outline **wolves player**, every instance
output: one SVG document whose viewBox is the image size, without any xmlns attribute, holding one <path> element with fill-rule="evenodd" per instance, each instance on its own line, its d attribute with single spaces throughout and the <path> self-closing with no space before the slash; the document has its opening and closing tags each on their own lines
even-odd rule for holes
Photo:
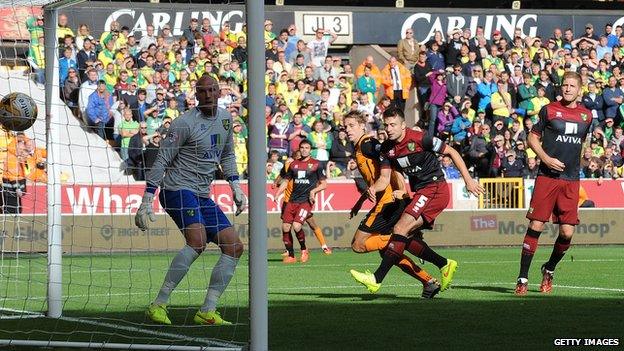
<svg viewBox="0 0 624 351">
<path fill-rule="evenodd" d="M 276 200 L 286 188 L 290 180 L 293 180 L 293 186 L 291 195 L 288 202 L 284 208 L 282 214 L 283 223 L 282 227 L 284 243 L 288 252 L 288 256 L 284 257 L 283 263 L 296 263 L 294 252 L 291 231 L 293 229 L 301 247 L 301 255 L 300 260 L 304 263 L 308 261 L 309 255 L 305 242 L 305 234 L 302 229 L 303 224 L 312 212 L 312 206 L 315 201 L 315 197 L 317 193 L 325 189 L 327 185 L 325 171 L 318 161 L 311 158 L 311 143 L 306 139 L 300 142 L 299 149 L 301 156 L 299 159 L 292 162 L 288 170 L 284 175 L 285 182 L 282 182 L 275 195 Z"/>
<path fill-rule="evenodd" d="M 200 106 L 192 109 L 173 121 L 169 129 L 167 138 L 162 141 L 157 158 L 151 170 L 147 175 L 147 185 L 142 201 L 135 218 L 136 225 L 143 230 L 147 229 L 148 220 L 155 221 L 152 204 L 155 192 L 160 185 L 161 190 L 159 196 L 160 203 L 182 232 L 185 238 L 186 244 L 173 259 L 157 297 L 148 309 L 147 315 L 152 321 L 162 324 L 171 324 L 166 307 L 170 295 L 188 271 L 191 265 L 205 249 L 207 242 L 211 241 L 217 244 L 221 251 L 221 256 L 213 269 L 204 303 L 194 317 L 194 322 L 198 324 L 227 325 L 232 323 L 224 320 L 216 310 L 217 301 L 228 285 L 233 275 L 239 259 L 243 251 L 243 246 L 228 219 L 221 210 L 209 197 L 210 187 L 215 175 L 215 171 L 220 167 L 229 182 L 237 208 L 236 215 L 240 214 L 246 205 L 247 200 L 239 185 L 234 153 L 230 114 L 224 110 L 217 108 L 219 89 L 218 83 L 205 74 L 199 80 L 196 87 L 196 96 Z"/>
<path fill-rule="evenodd" d="M 392 169 L 407 174 L 413 195 L 412 199 L 403 212 L 394 227 L 380 265 L 374 274 L 351 271 L 356 280 L 370 289 L 378 287 L 393 265 L 401 260 L 405 250 L 436 265 L 442 272 L 441 291 L 446 290 L 449 286 L 458 263 L 436 254 L 419 236 L 409 238 L 408 234 L 420 228 L 427 229 L 432 227 L 436 218 L 447 206 L 450 196 L 447 184 L 437 158 L 437 152 L 450 156 L 464 179 L 467 191 L 475 195 L 483 194 L 483 188 L 470 177 L 466 165 L 457 151 L 447 146 L 438 138 L 429 136 L 424 132 L 411 130 L 406 127 L 403 111 L 394 107 L 385 111 L 383 117 L 388 139 L 381 146 L 380 154 L 381 170 L 379 179 L 370 187 L 367 193 L 370 200 L 375 202 L 378 194 L 388 187 L 391 181 Z"/>
<path fill-rule="evenodd" d="M 404 178 L 397 172 L 392 171 L 390 185 L 379 194 L 377 202 L 360 224 L 352 239 L 352 251 L 359 253 L 365 253 L 375 251 L 382 253 L 386 246 L 393 226 L 398 220 L 405 207 L 409 202 L 409 197 L 406 192 Z M 358 169 L 369 186 L 373 185 L 380 175 L 379 158 L 380 142 L 366 134 L 367 117 L 358 111 L 351 111 L 344 117 L 343 122 L 349 139 L 354 145 L 354 153 Z M 397 264 L 404 272 L 417 279 L 423 284 L 422 298 L 433 298 L 440 290 L 440 284 L 425 271 L 420 268 L 408 257 L 404 255 Z M 351 215 L 356 214 L 363 201 L 358 201 Z"/>
<path fill-rule="evenodd" d="M 552 217 L 553 223 L 559 223 L 559 233 L 549 260 L 541 267 L 542 277 L 540 292 L 551 293 L 553 276 L 556 265 L 563 257 L 570 245 L 575 226 L 579 223 L 578 214 L 580 156 L 582 152 L 582 147 L 592 121 L 592 113 L 577 102 L 582 87 L 581 78 L 576 72 L 566 72 L 563 76 L 561 88 L 562 100 L 545 105 L 539 112 L 539 120 L 533 127 L 528 137 L 528 144 L 535 152 L 541 161 L 538 175 L 536 179 L 529 210 L 526 216 L 530 221 L 523 243 L 520 266 L 520 271 L 515 291 L 515 295 L 526 295 L 528 285 L 528 273 L 531 262 L 538 245 L 538 240 L 544 226 Z"/>
</svg>

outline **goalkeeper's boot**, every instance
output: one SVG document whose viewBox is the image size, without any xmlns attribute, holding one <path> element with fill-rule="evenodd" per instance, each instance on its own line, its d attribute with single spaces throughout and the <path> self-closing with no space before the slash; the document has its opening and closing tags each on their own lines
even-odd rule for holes
<svg viewBox="0 0 624 351">
<path fill-rule="evenodd" d="M 306 263 L 309 259 L 309 252 L 306 248 L 305 250 L 301 250 L 300 262 L 302 263 Z"/>
<path fill-rule="evenodd" d="M 550 271 L 545 268 L 545 264 L 541 266 L 541 271 L 543 275 L 542 281 L 540 285 L 540 292 L 543 293 L 551 293 L 552 289 L 552 284 L 554 273 L 554 271 Z"/>
<path fill-rule="evenodd" d="M 159 324 L 170 325 L 172 324 L 168 316 L 167 310 L 167 306 L 164 304 L 156 304 L 152 303 L 148 308 L 146 312 L 146 316 L 152 321 Z"/>
<path fill-rule="evenodd" d="M 288 264 L 296 263 L 297 261 L 297 259 L 295 257 L 286 255 L 282 260 L 283 263 Z"/>
<path fill-rule="evenodd" d="M 223 319 L 218 311 L 212 311 L 202 312 L 200 309 L 195 315 L 193 320 L 196 324 L 203 325 L 232 325 L 232 323 Z"/>
<path fill-rule="evenodd" d="M 438 293 L 440 292 L 441 288 L 441 286 L 439 282 L 434 278 L 433 278 L 423 285 L 422 297 L 424 298 L 431 299 Z"/>
<path fill-rule="evenodd" d="M 447 264 L 443 267 L 440 269 L 441 275 L 441 291 L 443 291 L 447 290 L 450 286 L 452 281 L 458 265 L 456 261 L 449 259 L 447 259 Z"/>
<path fill-rule="evenodd" d="M 381 288 L 381 283 L 377 283 L 374 274 L 367 270 L 363 273 L 355 270 L 350 270 L 351 275 L 355 280 L 363 285 L 367 288 L 370 293 L 375 293 Z"/>
<path fill-rule="evenodd" d="M 527 294 L 528 286 L 528 279 L 524 278 L 518 278 L 516 287 L 514 292 L 516 296 L 523 296 Z"/>
<path fill-rule="evenodd" d="M 332 253 L 332 249 L 325 245 L 325 246 L 322 247 L 322 250 L 325 255 L 331 255 Z"/>
</svg>

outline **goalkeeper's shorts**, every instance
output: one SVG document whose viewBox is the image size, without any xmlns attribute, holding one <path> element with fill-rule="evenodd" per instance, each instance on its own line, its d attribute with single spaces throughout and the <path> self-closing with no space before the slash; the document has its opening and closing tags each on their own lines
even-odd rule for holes
<svg viewBox="0 0 624 351">
<path fill-rule="evenodd" d="M 218 232 L 232 226 L 230 222 L 219 206 L 214 203 L 210 198 L 205 197 L 201 197 L 189 190 L 177 190 L 173 191 L 167 190 L 161 190 L 159 196 L 160 203 L 176 224 L 181 231 L 191 224 L 198 223 L 202 223 L 205 227 L 207 235 L 207 242 L 211 241 L 216 242 L 216 236 Z"/>
</svg>

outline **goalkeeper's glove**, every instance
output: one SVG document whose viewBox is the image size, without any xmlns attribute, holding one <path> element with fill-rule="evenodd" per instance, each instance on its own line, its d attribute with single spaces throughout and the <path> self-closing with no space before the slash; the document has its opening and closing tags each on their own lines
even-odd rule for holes
<svg viewBox="0 0 624 351">
<path fill-rule="evenodd" d="M 238 181 L 232 181 L 230 182 L 229 182 L 232 192 L 234 200 L 234 204 L 235 203 L 237 208 L 235 214 L 237 216 L 244 211 L 247 205 L 247 198 L 243 191 L 242 190 Z"/>
<path fill-rule="evenodd" d="M 155 222 L 156 218 L 153 209 L 152 205 L 154 197 L 154 194 L 147 192 L 145 192 L 142 199 L 142 203 L 136 213 L 135 218 L 135 225 L 143 231 L 144 231 L 148 228 L 147 223 L 148 225 L 148 217 L 150 222 Z"/>
</svg>

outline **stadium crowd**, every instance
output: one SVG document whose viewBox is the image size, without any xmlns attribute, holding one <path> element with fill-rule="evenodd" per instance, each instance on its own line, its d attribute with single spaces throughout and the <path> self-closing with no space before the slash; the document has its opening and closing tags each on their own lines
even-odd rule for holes
<svg viewBox="0 0 624 351">
<path fill-rule="evenodd" d="M 342 116 L 356 109 L 367 115 L 369 132 L 382 141 L 387 137 L 381 125 L 381 113 L 391 105 L 420 111 L 416 126 L 441 139 L 459 151 L 476 177 L 516 177 L 535 178 L 540 161 L 526 144 L 526 135 L 537 120 L 540 107 L 560 98 L 559 87 L 564 71 L 577 71 L 583 78 L 582 103 L 591 111 L 592 129 L 581 162 L 581 178 L 619 178 L 623 176 L 624 136 L 624 37 L 621 26 L 604 25 L 602 34 L 587 22 L 583 36 L 575 37 L 572 30 L 556 28 L 550 38 L 526 37 L 517 29 L 510 41 L 497 30 L 487 36 L 481 26 L 475 30 L 457 28 L 448 33 L 436 32 L 432 39 L 423 44 L 415 40 L 412 29 L 407 29 L 396 47 L 397 54 L 385 62 L 375 62 L 371 55 L 362 62 L 350 62 L 349 58 L 328 54 L 337 35 L 318 28 L 315 38 L 305 42 L 294 25 L 275 30 L 271 20 L 265 20 L 266 67 L 266 104 L 265 115 L 268 143 L 266 172 L 269 179 L 274 179 L 302 140 L 308 139 L 313 145 L 312 156 L 326 165 L 329 178 L 359 178 L 351 145 L 342 126 Z M 234 34 L 227 21 L 220 28 L 206 19 L 191 19 L 181 36 L 174 36 L 168 24 L 158 31 L 150 24 L 145 35 L 137 39 L 127 28 L 114 21 L 104 33 L 91 33 L 88 24 L 79 24 L 75 33 L 68 25 L 67 16 L 60 14 L 58 21 L 60 83 L 63 101 L 96 133 L 118 149 L 122 158 L 137 179 L 143 179 L 145 168 L 149 168 L 171 121 L 196 104 L 194 87 L 199 77 L 207 73 L 220 83 L 219 106 L 231 112 L 239 173 L 246 174 L 248 154 L 247 148 L 246 73 L 247 59 L 245 30 Z M 43 17 L 32 17 L 27 23 L 31 36 L 29 59 L 37 81 L 43 84 Z M 459 178 L 459 173 L 448 156 L 439 160 L 448 179 Z M 405 106 L 411 94 L 417 94 L 416 106 Z"/>
</svg>

